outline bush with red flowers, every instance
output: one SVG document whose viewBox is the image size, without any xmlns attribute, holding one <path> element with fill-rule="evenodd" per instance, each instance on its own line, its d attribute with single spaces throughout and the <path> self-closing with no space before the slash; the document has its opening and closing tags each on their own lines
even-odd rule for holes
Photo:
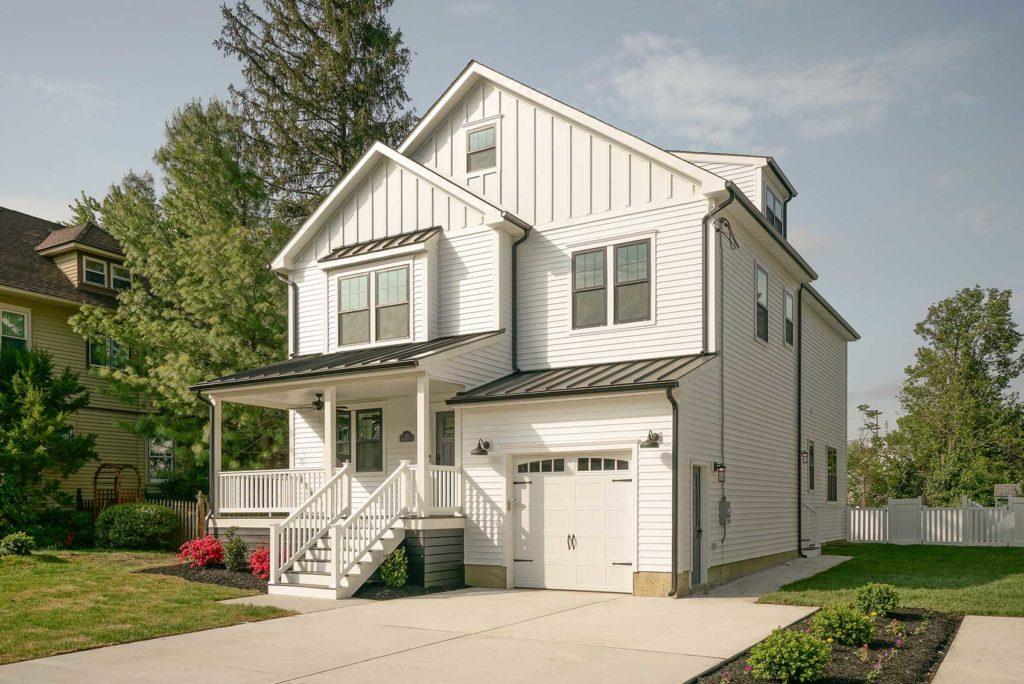
<svg viewBox="0 0 1024 684">
<path fill-rule="evenodd" d="M 212 535 L 190 540 L 180 546 L 179 560 L 184 564 L 193 567 L 204 567 L 211 565 L 223 563 L 223 547 L 220 541 Z"/>
<path fill-rule="evenodd" d="M 269 579 L 270 573 L 270 553 L 269 548 L 261 544 L 250 554 L 248 563 L 253 575 L 261 579 L 265 580 Z"/>
</svg>

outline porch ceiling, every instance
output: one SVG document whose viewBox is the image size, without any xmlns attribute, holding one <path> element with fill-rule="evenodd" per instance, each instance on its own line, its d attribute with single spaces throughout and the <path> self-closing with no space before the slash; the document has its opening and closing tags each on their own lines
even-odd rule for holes
<svg viewBox="0 0 1024 684">
<path fill-rule="evenodd" d="M 322 394 L 327 386 L 335 386 L 338 406 L 369 403 L 393 398 L 416 396 L 416 379 L 422 373 L 397 371 L 359 376 L 324 377 L 316 380 L 255 386 L 251 385 L 210 393 L 222 401 L 278 409 L 303 409 L 310 408 L 317 394 Z M 430 394 L 438 396 L 452 396 L 462 386 L 436 379 L 430 379 Z"/>
</svg>

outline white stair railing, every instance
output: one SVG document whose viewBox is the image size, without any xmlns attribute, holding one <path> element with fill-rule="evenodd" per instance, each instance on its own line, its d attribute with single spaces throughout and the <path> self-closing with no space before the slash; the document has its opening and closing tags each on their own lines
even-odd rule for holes
<svg viewBox="0 0 1024 684">
<path fill-rule="evenodd" d="M 428 484 L 432 491 L 433 508 L 435 512 L 457 512 L 461 507 L 461 471 L 458 466 L 450 465 L 428 465 L 429 479 Z"/>
<path fill-rule="evenodd" d="M 356 511 L 332 529 L 331 560 L 332 585 L 338 587 L 341 578 L 348 574 L 358 562 L 383 536 L 402 515 L 412 509 L 412 497 L 413 493 L 412 472 L 408 461 L 402 460 L 398 466 Z"/>
<path fill-rule="evenodd" d="M 315 493 L 280 524 L 271 527 L 270 542 L 271 584 L 279 583 L 281 573 L 285 572 L 324 534 L 349 511 L 351 504 L 351 477 L 349 472 L 350 464 L 346 463 Z"/>
</svg>

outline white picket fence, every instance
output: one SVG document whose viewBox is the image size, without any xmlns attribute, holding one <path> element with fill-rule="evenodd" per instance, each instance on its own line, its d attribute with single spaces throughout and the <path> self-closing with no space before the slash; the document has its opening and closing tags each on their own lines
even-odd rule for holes
<svg viewBox="0 0 1024 684">
<path fill-rule="evenodd" d="M 960 507 L 924 507 L 920 499 L 890 499 L 886 507 L 864 508 L 850 506 L 848 510 L 848 541 L 902 544 L 945 544 L 975 546 L 1024 546 L 1024 497 L 1011 497 L 1007 506 L 984 507 L 964 497 Z"/>
</svg>

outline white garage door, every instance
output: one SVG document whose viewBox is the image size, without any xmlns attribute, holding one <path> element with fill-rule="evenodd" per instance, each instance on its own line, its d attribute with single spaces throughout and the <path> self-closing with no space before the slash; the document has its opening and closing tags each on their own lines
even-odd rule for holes
<svg viewBox="0 0 1024 684">
<path fill-rule="evenodd" d="M 518 461 L 514 475 L 514 495 L 518 500 L 518 521 L 514 549 L 514 584 L 519 587 L 631 592 L 635 546 L 634 542 L 635 516 L 633 473 L 627 455 L 591 455 L 523 458 Z"/>
</svg>

